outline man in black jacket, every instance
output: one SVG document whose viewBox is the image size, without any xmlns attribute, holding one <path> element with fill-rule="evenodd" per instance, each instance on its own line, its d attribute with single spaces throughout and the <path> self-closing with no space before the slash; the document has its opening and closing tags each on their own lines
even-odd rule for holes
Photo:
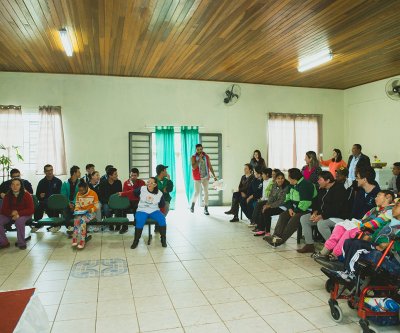
<svg viewBox="0 0 400 333">
<path fill-rule="evenodd" d="M 356 179 L 356 168 L 361 168 L 371 166 L 369 157 L 361 153 L 362 147 L 360 144 L 354 144 L 352 148 L 352 155 L 349 157 L 347 166 L 349 170 L 349 179 L 350 179 L 354 182 Z M 354 184 L 354 185 L 356 189 L 356 184 Z"/>
<path fill-rule="evenodd" d="M 62 181 L 58 178 L 54 176 L 53 169 L 52 165 L 46 164 L 44 168 L 45 177 L 39 181 L 36 192 L 37 200 L 38 198 L 39 203 L 38 207 L 35 209 L 34 218 L 35 221 L 42 219 L 45 211 L 48 216 L 51 217 L 57 216 L 58 214 L 47 209 L 47 202 L 49 197 L 54 194 L 60 194 L 62 185 Z"/>
<path fill-rule="evenodd" d="M 11 183 L 14 178 L 21 178 L 20 170 L 16 169 L 12 169 L 10 172 L 10 179 L 4 182 L 0 185 L 0 199 L 3 199 L 5 195 L 10 189 Z M 22 179 L 21 179 L 23 183 L 25 190 L 29 192 L 31 194 L 33 194 L 33 189 L 31 184 L 28 180 Z"/>
<path fill-rule="evenodd" d="M 99 200 L 102 206 L 102 212 L 104 216 L 109 217 L 113 214 L 112 210 L 109 208 L 108 203 L 110 196 L 117 193 L 122 192 L 122 184 L 118 177 L 117 169 L 113 167 L 107 168 L 107 179 L 101 180 L 99 187 Z M 110 225 L 109 228 L 110 231 L 114 231 L 114 225 Z M 121 226 L 117 226 L 116 229 L 118 231 L 120 230 Z"/>
<path fill-rule="evenodd" d="M 312 208 L 312 213 L 306 214 L 301 217 L 300 220 L 306 245 L 302 249 L 298 249 L 297 252 L 302 253 L 312 253 L 315 251 L 313 238 L 312 235 L 312 226 L 316 225 L 319 231 L 326 241 L 331 236 L 331 228 L 335 226 L 335 221 L 331 219 L 334 218 L 345 219 L 346 211 L 347 192 L 342 183 L 336 182 L 332 174 L 328 171 L 321 171 L 318 180 L 319 188 L 317 198 L 313 201 Z"/>
</svg>

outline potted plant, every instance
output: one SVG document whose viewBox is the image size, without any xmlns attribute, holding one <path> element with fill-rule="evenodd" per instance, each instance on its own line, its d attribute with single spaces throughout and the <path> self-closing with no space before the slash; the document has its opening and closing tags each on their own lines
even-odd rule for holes
<svg viewBox="0 0 400 333">
<path fill-rule="evenodd" d="M 6 147 L 2 144 L 0 144 L 0 149 L 4 151 L 2 155 L 0 157 L 0 163 L 2 170 L 2 182 L 9 179 L 9 172 L 13 164 L 13 163 L 10 156 L 12 148 L 15 152 L 15 155 L 18 161 L 22 161 L 24 160 L 22 156 L 19 151 L 19 147 L 17 146 Z"/>
</svg>

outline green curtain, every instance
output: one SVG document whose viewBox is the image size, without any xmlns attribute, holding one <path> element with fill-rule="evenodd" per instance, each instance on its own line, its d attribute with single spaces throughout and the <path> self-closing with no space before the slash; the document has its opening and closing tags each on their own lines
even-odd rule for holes
<svg viewBox="0 0 400 333">
<path fill-rule="evenodd" d="M 170 193 L 171 195 L 170 209 L 174 209 L 175 205 L 176 183 L 176 177 L 175 156 L 174 133 L 174 126 L 162 126 L 160 127 L 156 127 L 156 157 L 157 165 L 162 164 L 168 166 L 167 170 L 170 176 L 171 181 L 174 183 L 174 190 Z"/>
<path fill-rule="evenodd" d="M 192 176 L 191 157 L 195 152 L 195 145 L 199 143 L 199 136 L 198 127 L 182 126 L 181 129 L 181 145 L 182 165 L 186 196 L 189 203 L 192 197 L 194 190 L 194 182 Z"/>
</svg>

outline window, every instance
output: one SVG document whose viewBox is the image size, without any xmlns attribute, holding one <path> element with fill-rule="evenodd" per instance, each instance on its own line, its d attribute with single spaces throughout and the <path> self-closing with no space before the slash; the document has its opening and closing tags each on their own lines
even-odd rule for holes
<svg viewBox="0 0 400 333">
<path fill-rule="evenodd" d="M 32 111 L 23 111 L 23 120 L 24 132 L 23 147 L 21 151 L 22 155 L 24 159 L 23 164 L 23 169 L 27 171 L 36 171 L 36 163 L 38 151 L 39 132 L 40 126 L 40 117 L 38 112 Z"/>
<path fill-rule="evenodd" d="M 304 156 L 307 151 L 314 151 L 318 154 L 322 145 L 322 115 L 281 114 L 270 113 L 268 121 L 268 165 L 273 168 L 286 169 L 294 167 L 300 168 L 305 164 L 304 160 Z"/>
</svg>

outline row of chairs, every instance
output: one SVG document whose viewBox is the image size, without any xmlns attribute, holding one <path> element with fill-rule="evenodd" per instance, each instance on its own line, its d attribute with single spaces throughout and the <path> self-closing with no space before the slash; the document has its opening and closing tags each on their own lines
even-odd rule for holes
<svg viewBox="0 0 400 333">
<path fill-rule="evenodd" d="M 66 212 L 69 207 L 69 201 L 64 195 L 58 194 L 53 194 L 48 199 L 47 205 L 49 210 L 53 211 L 58 216 L 50 217 L 46 217 L 36 221 L 33 218 L 27 221 L 26 226 L 34 227 L 38 229 L 42 227 L 48 227 L 48 228 L 65 226 L 66 227 L 73 226 L 74 221 L 66 216 Z M 120 197 L 117 193 L 110 196 L 108 204 L 113 214 L 111 217 L 104 217 L 99 221 L 95 218 L 86 224 L 89 226 L 94 225 L 98 226 L 121 225 L 135 225 L 135 220 L 129 220 L 125 213 L 130 210 L 130 203 L 127 197 Z M 157 224 L 155 220 L 149 219 L 145 222 L 148 227 L 148 240 L 147 244 L 150 245 L 152 238 L 151 225 Z M 39 206 L 39 202 L 35 194 L 33 198 L 35 209 Z M 11 224 L 5 227 L 7 231 L 15 231 Z M 31 235 L 25 238 L 27 241 L 31 239 Z"/>
</svg>

